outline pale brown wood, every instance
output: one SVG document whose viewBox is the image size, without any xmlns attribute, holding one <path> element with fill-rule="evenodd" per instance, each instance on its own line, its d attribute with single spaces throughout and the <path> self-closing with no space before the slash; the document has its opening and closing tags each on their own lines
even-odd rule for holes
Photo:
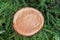
<svg viewBox="0 0 60 40">
<path fill-rule="evenodd" d="M 16 32 L 22 35 L 27 36 L 31 36 L 36 33 L 40 30 L 42 29 L 44 22 L 44 18 L 41 12 L 36 9 L 29 7 L 25 7 L 27 8 L 23 8 L 16 12 L 13 19 L 13 27 Z"/>
</svg>

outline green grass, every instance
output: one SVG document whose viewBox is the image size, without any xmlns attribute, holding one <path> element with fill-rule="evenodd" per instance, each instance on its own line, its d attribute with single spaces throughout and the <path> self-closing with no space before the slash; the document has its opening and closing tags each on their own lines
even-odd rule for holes
<svg viewBox="0 0 60 40">
<path fill-rule="evenodd" d="M 60 40 L 60 0 L 0 0 L 0 40 Z M 39 10 L 40 11 L 41 11 L 44 17 L 45 22 L 44 25 L 43 29 L 36 34 L 30 37 L 27 37 L 19 35 L 14 31 L 12 26 L 13 16 L 15 13 L 17 11 L 22 8 L 24 7 L 32 7 Z"/>
</svg>

